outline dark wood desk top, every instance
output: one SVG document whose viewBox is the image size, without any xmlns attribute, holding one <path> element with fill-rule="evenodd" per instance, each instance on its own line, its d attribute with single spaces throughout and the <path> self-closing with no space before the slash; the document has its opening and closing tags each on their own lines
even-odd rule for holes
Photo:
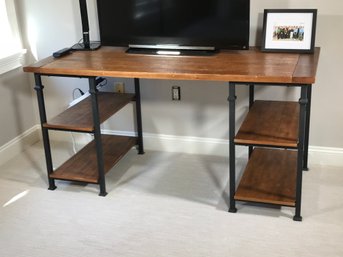
<svg viewBox="0 0 343 257">
<path fill-rule="evenodd" d="M 24 71 L 49 75 L 95 76 L 119 77 L 130 78 L 157 79 L 196 80 L 267 83 L 313 84 L 315 79 L 320 50 L 316 48 L 314 54 L 276 53 L 263 53 L 256 48 L 251 48 L 250 50 L 234 51 L 224 50 L 212 56 L 167 56 L 149 55 L 129 54 L 125 53 L 125 48 L 115 47 L 102 47 L 95 51 L 78 51 L 57 59 L 49 57 L 29 66 L 24 67 Z"/>
</svg>

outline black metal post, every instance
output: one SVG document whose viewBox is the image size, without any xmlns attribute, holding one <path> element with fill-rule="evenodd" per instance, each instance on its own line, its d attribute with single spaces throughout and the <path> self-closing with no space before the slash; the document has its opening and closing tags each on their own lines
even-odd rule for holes
<svg viewBox="0 0 343 257">
<path fill-rule="evenodd" d="M 229 95 L 228 99 L 229 103 L 229 144 L 230 142 L 229 150 L 229 164 L 230 172 L 229 170 L 230 184 L 230 205 L 229 212 L 235 213 L 237 210 L 235 205 L 235 201 L 234 197 L 236 188 L 235 182 L 236 178 L 235 171 L 235 145 L 234 141 L 235 133 L 235 103 L 236 99 L 235 92 L 235 83 L 229 82 Z"/>
<path fill-rule="evenodd" d="M 254 84 L 250 84 L 249 87 L 249 108 L 250 110 L 254 102 L 254 90 L 255 92 L 254 88 L 255 88 Z"/>
<path fill-rule="evenodd" d="M 51 178 L 50 179 L 50 175 L 53 171 L 53 167 L 51 153 L 50 143 L 49 138 L 48 129 L 44 128 L 43 125 L 47 120 L 45 106 L 43 90 L 44 86 L 42 84 L 41 75 L 36 73 L 34 75 L 35 81 L 35 85 L 34 89 L 36 90 L 38 103 L 40 117 L 41 127 L 42 134 L 44 147 L 46 163 L 48 178 L 49 186 L 48 190 L 54 190 L 56 189 L 55 180 Z"/>
<path fill-rule="evenodd" d="M 98 105 L 98 101 L 97 97 L 98 91 L 96 87 L 97 86 L 96 79 L 95 77 L 90 77 L 89 80 L 89 91 L 91 95 L 92 105 L 93 120 L 94 132 L 94 138 L 96 145 L 97 160 L 98 168 L 99 181 L 100 191 L 99 196 L 107 196 L 105 181 L 104 167 L 103 154 L 102 141 L 101 137 L 100 122 Z"/>
<path fill-rule="evenodd" d="M 140 82 L 138 78 L 136 78 L 134 79 L 135 89 L 135 93 L 136 105 L 135 103 L 136 109 L 136 118 L 137 124 L 138 142 L 138 154 L 144 154 L 143 139 L 142 119 L 141 114 L 141 103 L 140 86 Z"/>
<path fill-rule="evenodd" d="M 254 84 L 250 84 L 249 87 L 249 110 L 251 109 L 254 102 Z M 248 147 L 249 159 L 251 155 L 253 150 L 253 146 L 250 146 Z"/>
<path fill-rule="evenodd" d="M 312 89 L 312 85 L 307 85 L 307 97 L 308 101 L 306 109 L 306 117 L 305 134 L 304 151 L 303 170 L 307 171 L 309 170 L 308 165 L 308 158 L 309 140 L 310 122 L 311 107 Z"/>
<path fill-rule="evenodd" d="M 308 102 L 307 96 L 309 95 L 307 93 L 308 87 L 307 85 L 302 85 L 301 88 L 301 97 L 299 100 L 300 107 L 299 128 L 298 149 L 297 163 L 296 186 L 296 194 L 295 211 L 295 215 L 292 220 L 298 221 L 302 221 L 301 212 L 301 205 L 302 183 L 303 164 L 304 156 L 304 141 L 306 133 L 306 110 Z"/>
</svg>

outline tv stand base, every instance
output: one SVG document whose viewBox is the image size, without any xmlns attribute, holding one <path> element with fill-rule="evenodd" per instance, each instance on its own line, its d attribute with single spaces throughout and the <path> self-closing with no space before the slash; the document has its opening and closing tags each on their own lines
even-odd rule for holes
<svg viewBox="0 0 343 257">
<path fill-rule="evenodd" d="M 219 50 L 194 50 L 186 49 L 188 50 L 176 49 L 161 49 L 141 48 L 135 48 L 129 47 L 126 52 L 130 54 L 140 54 L 153 55 L 174 56 L 211 56 L 219 52 L 217 51 Z"/>
</svg>

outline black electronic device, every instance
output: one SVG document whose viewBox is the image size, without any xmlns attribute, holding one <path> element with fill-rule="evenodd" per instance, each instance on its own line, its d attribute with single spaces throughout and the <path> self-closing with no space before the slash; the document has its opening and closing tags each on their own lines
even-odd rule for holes
<svg viewBox="0 0 343 257">
<path fill-rule="evenodd" d="M 143 48 L 145 52 L 149 49 L 166 50 L 203 50 L 207 52 L 212 50 L 229 49 L 249 49 L 250 13 L 250 0 L 133 0 L 98 0 L 97 4 L 101 43 L 102 45 L 113 46 L 127 46 L 135 49 Z"/>
<path fill-rule="evenodd" d="M 64 48 L 62 49 L 57 51 L 53 53 L 53 57 L 58 58 L 71 53 L 72 51 L 72 49 L 70 48 Z"/>
<path fill-rule="evenodd" d="M 78 43 L 73 46 L 72 49 L 75 50 L 94 50 L 98 49 L 101 45 L 100 42 L 92 42 L 90 41 L 89 30 L 89 23 L 88 18 L 87 5 L 86 0 L 79 0 L 80 9 L 80 13 L 81 17 L 82 25 L 83 42 Z"/>
</svg>

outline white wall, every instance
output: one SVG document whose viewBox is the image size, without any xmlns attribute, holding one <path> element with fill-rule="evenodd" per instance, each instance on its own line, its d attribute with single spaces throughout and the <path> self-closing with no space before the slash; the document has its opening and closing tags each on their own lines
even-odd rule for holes
<svg viewBox="0 0 343 257">
<path fill-rule="evenodd" d="M 18 68 L 0 75 L 0 102 L 1 106 L 0 111 L 0 147 L 9 142 L 37 124 L 36 116 L 34 110 L 34 104 L 32 98 L 32 93 L 29 81 L 29 76 L 23 72 L 21 68 Z"/>
<path fill-rule="evenodd" d="M 321 47 L 321 54 L 316 85 L 313 86 L 313 98 L 310 141 L 310 145 L 343 148 L 343 114 L 341 106 L 341 98 L 343 94 L 343 86 L 340 74 L 343 70 L 343 53 L 340 46 L 343 39 L 343 0 L 309 0 L 303 1 L 287 0 L 251 0 L 251 32 L 250 45 L 260 45 L 263 10 L 269 8 L 318 8 L 317 36 L 316 45 Z M 160 134 L 217 138 L 228 138 L 228 104 L 226 100 L 228 93 L 227 83 L 207 82 L 141 80 L 142 88 L 143 128 L 145 132 Z M 49 0 L 18 0 L 21 8 L 27 36 L 33 56 L 39 59 L 49 56 L 52 52 L 76 43 L 81 37 L 81 28 L 78 5 L 78 1 L 64 0 L 57 1 Z M 76 87 L 87 88 L 86 82 L 79 79 L 64 79 L 50 78 L 44 80 L 48 115 L 55 115 L 68 105 L 72 98 L 72 90 Z M 259 88 L 257 94 L 259 98 L 286 99 L 298 99 L 297 90 L 276 88 L 278 89 Z M 132 130 L 131 124 L 132 108 L 126 108 L 117 117 L 106 123 L 105 127 L 109 129 Z M 88 0 L 91 31 L 91 40 L 99 39 L 96 19 L 95 0 Z M 241 120 L 242 114 L 246 111 L 247 95 L 247 90 L 243 85 L 238 91 L 238 119 Z M 171 101 L 171 85 L 181 85 L 182 101 L 178 102 Z M 132 86 L 132 82 L 126 78 L 125 82 L 130 90 Z"/>
<path fill-rule="evenodd" d="M 0 100 L 1 104 L 0 113 L 0 147 L 29 129 L 37 123 L 35 117 L 31 91 L 27 74 L 24 74 L 19 68 L 1 75 L 0 76 Z"/>
</svg>

